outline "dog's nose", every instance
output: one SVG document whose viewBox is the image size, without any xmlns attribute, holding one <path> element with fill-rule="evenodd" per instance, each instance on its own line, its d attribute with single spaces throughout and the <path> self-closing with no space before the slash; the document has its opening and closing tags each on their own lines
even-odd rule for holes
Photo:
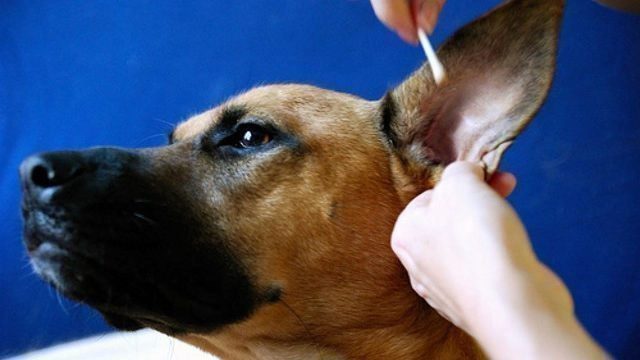
<svg viewBox="0 0 640 360">
<path fill-rule="evenodd" d="M 56 153 L 48 153 L 35 155 L 24 160 L 20 167 L 20 173 L 23 183 L 27 186 L 34 188 L 44 189 L 64 185 L 80 175 L 83 171 L 82 159 L 75 152 L 58 152 Z"/>
</svg>

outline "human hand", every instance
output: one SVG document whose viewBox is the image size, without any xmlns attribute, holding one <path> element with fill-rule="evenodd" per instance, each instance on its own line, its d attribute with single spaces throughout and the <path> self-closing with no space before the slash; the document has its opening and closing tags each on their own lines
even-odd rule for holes
<svg viewBox="0 0 640 360">
<path fill-rule="evenodd" d="M 564 357 L 571 355 L 600 355 L 604 354 L 581 327 L 573 314 L 573 303 L 566 287 L 558 277 L 537 259 L 531 247 L 526 230 L 515 212 L 502 197 L 511 193 L 515 186 L 515 176 L 505 173 L 498 173 L 487 184 L 484 180 L 484 171 L 477 165 L 466 162 L 457 162 L 447 167 L 435 188 L 416 197 L 399 216 L 392 235 L 392 248 L 407 270 L 414 290 L 444 317 L 477 339 L 491 357 L 506 358 L 517 355 L 521 358 L 537 358 L 544 354 Z"/>
<path fill-rule="evenodd" d="M 439 14 L 444 4 L 445 0 L 371 0 L 372 6 L 377 17 L 388 27 L 396 32 L 404 40 L 414 44 L 418 42 L 417 31 L 418 27 L 424 30 L 428 33 L 432 32 L 437 22 Z"/>
<path fill-rule="evenodd" d="M 508 196 L 515 187 L 516 181 L 512 174 L 498 173 L 492 180 L 492 188 L 485 183 L 483 171 L 479 166 L 469 163 L 459 162 L 451 165 L 444 171 L 441 181 L 435 188 L 420 195 L 410 202 L 397 220 L 392 237 L 392 247 L 408 271 L 413 289 L 446 318 L 470 333 L 469 315 L 475 313 L 475 307 L 482 302 L 494 301 L 494 299 L 478 299 L 478 296 L 492 296 L 496 287 L 503 283 L 505 275 L 512 273 L 512 266 L 530 268 L 535 261 L 526 232 L 516 214 L 501 196 Z"/>
</svg>

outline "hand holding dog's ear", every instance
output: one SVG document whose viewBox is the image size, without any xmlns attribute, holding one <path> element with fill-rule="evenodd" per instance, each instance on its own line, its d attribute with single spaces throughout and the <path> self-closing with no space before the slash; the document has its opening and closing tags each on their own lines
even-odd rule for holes
<svg viewBox="0 0 640 360">
<path fill-rule="evenodd" d="M 491 358 L 604 358 L 604 353 L 581 327 L 573 314 L 573 303 L 566 287 L 558 277 L 536 258 L 523 225 L 515 212 L 501 196 L 510 192 L 515 184 L 514 177 L 498 174 L 488 186 L 485 182 L 482 168 L 474 164 L 457 161 L 444 171 L 441 182 L 409 203 L 396 222 L 391 241 L 392 248 L 407 270 L 414 290 L 443 316 L 476 338 Z"/>
<path fill-rule="evenodd" d="M 501 197 L 509 194 L 515 186 L 515 177 L 499 173 L 495 175 L 492 186 L 485 183 L 483 170 L 480 166 L 466 162 L 457 162 L 448 167 L 444 172 L 441 180 L 433 190 L 426 191 L 411 201 L 399 217 L 393 231 L 391 243 L 394 251 L 407 270 L 414 290 L 445 317 L 472 335 L 474 324 L 469 312 L 474 306 L 489 306 L 486 302 L 497 299 L 477 299 L 485 294 L 494 295 L 502 283 L 507 290 L 506 280 L 512 281 L 509 275 L 515 273 L 510 267 L 527 271 L 536 267 L 538 263 L 531 249 L 525 229 L 517 215 Z"/>
</svg>

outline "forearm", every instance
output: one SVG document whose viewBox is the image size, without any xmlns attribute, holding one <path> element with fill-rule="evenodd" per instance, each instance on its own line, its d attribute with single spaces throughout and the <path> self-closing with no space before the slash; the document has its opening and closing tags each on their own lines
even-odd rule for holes
<svg viewBox="0 0 640 360">
<path fill-rule="evenodd" d="M 526 274 L 525 276 L 515 276 L 508 288 L 512 290 L 505 294 L 497 294 L 491 305 L 479 307 L 475 314 L 469 314 L 469 330 L 490 358 L 495 359 L 608 359 L 606 352 L 599 347 L 580 324 L 574 314 L 554 296 L 557 292 L 549 291 L 548 287 L 553 287 L 548 278 L 541 276 L 534 278 Z"/>
</svg>

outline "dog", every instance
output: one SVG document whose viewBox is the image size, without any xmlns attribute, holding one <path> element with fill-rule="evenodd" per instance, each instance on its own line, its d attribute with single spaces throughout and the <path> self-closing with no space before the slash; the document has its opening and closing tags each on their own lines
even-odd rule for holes
<svg viewBox="0 0 640 360">
<path fill-rule="evenodd" d="M 354 96 L 303 85 L 274 85 L 255 88 L 178 125 L 170 135 L 169 146 L 136 150 L 109 148 L 44 153 L 28 157 L 20 167 L 23 196 L 24 240 L 34 271 L 66 296 L 94 307 L 117 329 L 132 330 L 147 327 L 169 334 L 225 359 L 369 359 L 480 358 L 484 356 L 472 338 L 441 317 L 412 291 L 407 275 L 389 247 L 389 238 L 398 214 L 412 198 L 436 184 L 445 166 L 458 159 L 484 163 L 488 174 L 496 170 L 502 154 L 540 108 L 552 81 L 563 0 L 512 0 L 459 30 L 437 50 L 449 77 L 437 86 L 426 64 L 378 101 L 367 101 Z"/>
</svg>

